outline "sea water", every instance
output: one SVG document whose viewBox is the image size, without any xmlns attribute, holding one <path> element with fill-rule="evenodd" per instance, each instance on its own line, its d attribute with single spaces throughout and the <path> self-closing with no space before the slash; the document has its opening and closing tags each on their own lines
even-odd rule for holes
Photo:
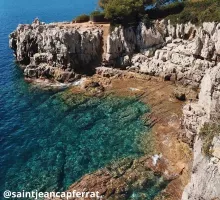
<svg viewBox="0 0 220 200">
<path fill-rule="evenodd" d="M 8 48 L 8 35 L 16 28 L 19 23 L 30 23 L 37 17 L 46 22 L 63 21 L 69 21 L 77 15 L 84 13 L 89 13 L 97 8 L 97 4 L 96 0 L 65 0 L 61 1 L 55 0 L 40 0 L 36 1 L 24 0 L 1 0 L 0 3 L 0 188 L 0 199 L 4 190 L 19 191 L 24 190 L 29 191 L 33 190 L 44 191 L 61 191 L 66 189 L 75 181 L 85 174 L 96 170 L 115 160 L 126 157 L 138 157 L 143 153 L 138 146 L 138 138 L 140 134 L 148 130 L 141 119 L 141 116 L 148 111 L 147 106 L 140 102 L 134 99 L 111 96 L 101 98 L 91 97 L 85 97 L 81 95 L 73 95 L 67 91 L 46 91 L 25 82 L 21 71 L 15 63 L 12 55 L 12 51 Z"/>
</svg>

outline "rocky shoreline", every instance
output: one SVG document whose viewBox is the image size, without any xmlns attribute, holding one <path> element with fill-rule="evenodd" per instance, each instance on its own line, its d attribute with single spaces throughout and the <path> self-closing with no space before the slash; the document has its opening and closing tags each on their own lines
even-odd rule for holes
<svg viewBox="0 0 220 200">
<path fill-rule="evenodd" d="M 220 199 L 220 153 L 220 137 L 218 133 L 212 140 L 212 152 L 210 157 L 205 156 L 202 151 L 203 142 L 199 134 L 202 127 L 217 117 L 220 109 L 220 24 L 213 22 L 204 23 L 199 27 L 190 23 L 173 25 L 168 21 L 163 20 L 155 22 L 151 28 L 147 28 L 144 24 L 140 23 L 138 27 L 123 28 L 117 27 L 106 35 L 106 30 L 101 26 L 85 26 L 69 25 L 45 24 L 36 19 L 31 25 L 20 25 L 10 36 L 10 46 L 13 50 L 18 62 L 25 65 L 23 74 L 29 79 L 47 79 L 64 83 L 73 82 L 88 74 L 93 74 L 94 82 L 100 81 L 92 95 L 103 92 L 102 84 L 114 89 L 118 88 L 119 94 L 123 93 L 123 84 L 130 88 L 131 92 L 146 96 L 146 102 L 150 104 L 150 96 L 157 103 L 153 117 L 157 117 L 163 113 L 174 114 L 173 117 L 165 118 L 153 127 L 153 132 L 159 135 L 157 139 L 160 152 L 164 152 L 163 157 L 167 162 L 165 170 L 159 172 L 164 175 L 173 167 L 172 174 L 178 174 L 165 190 L 172 196 L 165 199 L 197 200 L 202 199 L 209 200 Z M 70 188 L 80 188 L 84 180 L 94 186 L 94 182 L 88 181 L 94 179 L 93 174 L 84 177 Z M 176 88 L 174 100 L 170 97 L 172 90 L 166 90 L 163 86 L 168 84 L 181 85 L 181 90 L 173 86 L 166 86 Z M 190 166 L 190 151 L 183 153 L 183 145 L 185 149 L 192 147 L 193 157 L 192 170 Z M 188 92 L 187 87 L 200 91 L 197 99 Z M 169 151 L 171 147 L 180 153 L 175 159 Z M 172 142 L 165 142 L 168 137 L 175 138 Z M 187 104 L 183 107 L 183 102 L 178 100 L 187 100 Z M 188 184 L 188 175 L 191 170 L 190 180 Z M 147 89 L 137 87 L 148 85 Z M 168 105 L 171 111 L 163 108 Z M 100 178 L 100 172 L 95 172 Z M 163 101 L 155 100 L 155 94 L 158 99 Z M 179 102 L 175 108 L 175 101 Z M 137 78 L 143 77 L 140 82 Z M 164 141 L 160 138 L 165 135 Z M 185 146 L 183 141 L 190 145 Z M 108 199 L 115 198 L 111 195 Z M 162 79 L 158 82 L 154 80 Z M 148 89 L 152 92 L 148 94 Z M 166 197 L 157 197 L 161 199 Z M 157 83 L 160 87 L 156 87 Z"/>
<path fill-rule="evenodd" d="M 132 27 L 128 28 L 116 27 L 113 31 L 107 30 L 109 27 L 103 27 L 103 25 L 96 25 L 92 26 L 89 24 L 82 26 L 75 24 L 44 24 L 37 19 L 30 25 L 19 25 L 15 31 L 10 34 L 10 46 L 13 50 L 18 62 L 26 65 L 24 68 L 25 77 L 54 79 L 60 82 L 71 82 L 80 78 L 81 74 L 92 74 L 97 66 L 111 66 L 130 70 L 155 76 L 160 76 L 167 80 L 172 79 L 186 85 L 190 85 L 198 88 L 207 68 L 212 68 L 218 64 L 220 53 L 220 24 L 214 23 L 204 23 L 199 28 L 190 23 L 184 24 L 171 25 L 169 21 L 156 21 L 152 27 L 148 28 L 141 22 L 137 28 Z"/>
<path fill-rule="evenodd" d="M 139 199 L 146 200 L 145 192 L 144 188 L 148 188 L 150 183 L 154 180 L 153 176 L 161 177 L 158 186 L 163 192 L 155 199 L 162 199 L 165 195 L 171 199 L 180 199 L 184 188 L 189 178 L 189 169 L 188 165 L 192 157 L 191 151 L 188 145 L 179 140 L 181 129 L 181 120 L 182 114 L 181 109 L 185 102 L 176 99 L 175 94 L 177 87 L 174 83 L 169 82 L 165 82 L 159 78 L 138 74 L 138 73 L 122 71 L 113 69 L 104 69 L 109 71 L 113 70 L 116 76 L 105 77 L 105 72 L 99 69 L 96 75 L 89 78 L 79 87 L 72 87 L 69 89 L 73 94 L 80 93 L 91 96 L 98 95 L 110 95 L 134 97 L 151 107 L 151 113 L 146 114 L 142 119 L 146 122 L 146 126 L 152 126 L 151 132 L 143 139 L 140 145 L 146 155 L 140 158 L 134 159 L 126 159 L 112 164 L 90 174 L 87 174 L 75 183 L 69 187 L 69 191 L 74 190 L 80 191 L 85 190 L 97 190 L 105 197 L 102 199 L 128 199 L 133 192 L 138 191 L 142 191 L 142 196 L 139 196 Z M 196 99 L 197 93 L 188 88 L 187 99 Z M 104 85 L 104 91 L 99 87 Z M 119 173 L 119 176 L 114 175 Z"/>
</svg>

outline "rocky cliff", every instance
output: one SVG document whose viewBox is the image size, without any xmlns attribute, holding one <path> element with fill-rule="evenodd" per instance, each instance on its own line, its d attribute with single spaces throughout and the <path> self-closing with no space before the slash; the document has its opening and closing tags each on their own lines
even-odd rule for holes
<svg viewBox="0 0 220 200">
<path fill-rule="evenodd" d="M 128 28 L 127 29 L 117 28 L 108 36 L 107 43 L 106 60 L 116 65 L 126 65 L 128 69 L 156 76 L 161 76 L 168 80 L 172 79 L 181 82 L 185 85 L 191 85 L 198 87 L 207 69 L 212 68 L 216 65 L 219 60 L 220 52 L 220 24 L 214 23 L 203 23 L 203 26 L 197 27 L 191 23 L 172 25 L 163 19 L 162 21 L 157 21 L 152 27 L 147 29 L 146 26 L 141 23 L 136 29 Z"/>
<path fill-rule="evenodd" d="M 172 25 L 168 22 L 164 20 L 155 22 L 152 26 L 148 28 L 141 22 L 136 28 L 132 27 L 127 28 L 117 27 L 105 38 L 103 36 L 103 29 L 97 26 L 87 28 L 73 25 L 68 27 L 51 24 L 45 24 L 36 19 L 32 25 L 19 25 L 17 29 L 10 36 L 10 47 L 14 50 L 17 61 L 26 65 L 24 72 L 27 77 L 40 77 L 53 78 L 62 82 L 75 80 L 77 74 L 88 73 L 91 69 L 92 64 L 99 66 L 103 65 L 124 68 L 131 70 L 156 76 L 160 76 L 167 80 L 171 79 L 182 83 L 185 85 L 191 85 L 198 87 L 207 69 L 212 68 L 216 65 L 219 60 L 220 52 L 220 24 L 214 23 L 204 23 L 199 27 L 189 23 L 188 24 Z"/>
<path fill-rule="evenodd" d="M 210 148 L 211 155 L 209 157 L 202 152 L 203 145 L 204 141 L 199 134 L 202 126 L 206 123 L 211 123 L 214 119 L 214 121 L 219 118 L 220 106 L 220 64 L 217 65 L 212 69 L 207 70 L 201 84 L 201 91 L 199 95 L 199 101 L 195 103 L 191 103 L 187 105 L 183 108 L 184 118 L 184 124 L 186 131 L 187 137 L 193 139 L 193 147 L 194 157 L 192 171 L 191 180 L 185 189 L 183 195 L 182 200 L 201 200 L 199 199 L 209 200 L 220 199 L 220 138 L 220 134 L 219 129 L 214 136 L 211 141 L 212 144 Z M 218 119 L 216 123 L 219 123 Z"/>
<path fill-rule="evenodd" d="M 87 72 L 91 69 L 91 65 L 101 59 L 102 49 L 102 30 L 99 28 L 81 28 L 77 26 L 67 28 L 54 24 L 45 24 L 36 19 L 32 24 L 20 25 L 17 28 L 14 32 L 10 34 L 10 40 L 9 45 L 14 51 L 17 61 L 21 64 L 25 65 L 24 70 L 25 77 L 36 78 L 42 77 L 47 78 L 53 78 L 61 82 L 69 81 L 68 82 L 73 81 L 79 77 L 78 74 L 82 73 L 86 67 Z"/>
<path fill-rule="evenodd" d="M 200 130 L 206 122 L 210 123 L 220 111 L 220 23 L 203 23 L 199 28 L 191 23 L 172 25 L 164 20 L 155 22 L 153 26 L 148 28 L 141 22 L 137 28 L 128 28 L 116 27 L 105 39 L 103 36 L 103 31 L 100 27 L 88 28 L 82 28 L 74 26 L 66 27 L 50 24 L 45 24 L 36 20 L 32 25 L 19 25 L 17 29 L 10 35 L 10 46 L 14 51 L 17 61 L 25 66 L 24 71 L 25 76 L 32 78 L 52 78 L 61 82 L 68 82 L 76 80 L 83 71 L 89 71 L 94 63 L 98 66 L 112 66 L 155 76 L 161 76 L 166 80 L 170 80 L 201 89 L 198 102 L 194 102 L 186 105 L 183 109 L 183 125 L 186 137 L 193 147 L 194 156 L 191 179 L 184 191 L 182 200 L 212 200 L 220 198 L 220 133 L 213 137 L 210 157 L 205 156 L 202 151 L 203 141 L 199 134 Z"/>
</svg>

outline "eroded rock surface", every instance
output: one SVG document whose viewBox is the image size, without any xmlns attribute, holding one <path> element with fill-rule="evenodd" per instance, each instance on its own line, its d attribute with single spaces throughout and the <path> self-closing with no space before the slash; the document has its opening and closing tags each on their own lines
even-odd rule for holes
<svg viewBox="0 0 220 200">
<path fill-rule="evenodd" d="M 166 170 L 166 161 L 162 158 L 156 161 L 156 164 L 154 164 L 152 158 L 144 157 L 138 159 L 129 159 L 129 158 L 113 163 L 108 166 L 93 173 L 85 175 L 78 181 L 69 187 L 70 192 L 75 190 L 79 192 L 94 191 L 98 191 L 100 196 L 102 196 L 102 199 L 115 200 L 126 200 L 135 198 L 143 200 L 156 197 L 166 186 L 170 181 L 176 178 L 176 177 Z M 87 200 L 92 198 L 80 198 Z M 148 187 L 149 191 L 145 189 Z M 77 199 L 75 198 L 68 198 L 71 199 Z M 160 175 L 164 175 L 163 177 Z"/>
<path fill-rule="evenodd" d="M 152 27 L 147 28 L 144 24 L 140 23 L 137 28 L 128 28 L 116 27 L 107 37 L 105 54 L 104 55 L 105 65 L 111 65 L 115 67 L 122 67 L 134 71 L 151 75 L 164 77 L 165 80 L 171 80 L 180 82 L 185 85 L 190 85 L 194 87 L 199 87 L 206 70 L 215 67 L 219 61 L 220 51 L 220 24 L 214 23 L 203 23 L 203 26 L 197 27 L 191 23 L 183 24 L 171 25 L 169 21 L 162 20 L 160 21 L 156 21 Z"/>
<path fill-rule="evenodd" d="M 131 71 L 162 77 L 166 80 L 170 80 L 201 89 L 198 102 L 193 102 L 183 107 L 183 126 L 185 129 L 185 136 L 193 148 L 194 155 L 191 180 L 184 191 L 182 200 L 210 200 L 220 198 L 220 142 L 220 138 L 217 136 L 213 138 L 212 145 L 212 154 L 210 158 L 206 157 L 202 152 L 202 140 L 199 136 L 199 132 L 204 123 L 209 122 L 220 110 L 220 24 L 214 22 L 205 23 L 201 26 L 197 27 L 191 23 L 172 25 L 164 20 L 155 22 L 153 26 L 148 29 L 141 22 L 137 28 L 126 28 L 118 27 L 108 35 L 105 42 L 102 36 L 102 30 L 98 28 L 81 29 L 74 27 L 63 28 L 52 24 L 45 24 L 36 20 L 32 25 L 19 25 L 17 29 L 10 35 L 10 46 L 14 51 L 17 61 L 25 65 L 24 70 L 25 77 L 34 78 L 52 78 L 61 82 L 70 82 L 79 78 L 78 72 L 83 73 L 90 70 L 93 63 L 98 62 L 97 66 L 102 64 L 120 68 L 126 68 Z M 121 179 L 115 179 L 106 169 L 103 171 L 99 171 L 93 175 L 87 175 L 78 182 L 73 185 L 71 189 L 86 187 L 90 188 L 95 187 L 100 187 L 105 195 L 113 195 L 113 199 L 119 195 L 120 199 L 127 192 L 119 188 L 126 188 L 127 183 L 123 177 L 129 178 L 125 175 L 131 173 L 135 173 L 126 169 Z M 96 70 L 101 73 L 106 77 L 110 77 L 121 74 L 120 70 L 112 69 L 103 71 L 101 67 Z M 104 179 L 94 185 L 93 176 L 98 176 L 102 172 Z M 184 93 L 178 90 L 175 96 L 184 101 Z M 139 183 L 143 177 L 136 174 L 133 181 Z M 109 185 L 114 180 L 115 187 L 112 191 Z M 136 170 L 131 165 L 130 168 Z"/>
<path fill-rule="evenodd" d="M 202 126 L 207 122 L 207 123 L 219 116 L 220 109 L 220 64 L 219 64 L 212 69 L 208 70 L 202 81 L 201 86 L 201 91 L 199 95 L 199 101 L 196 103 L 191 103 L 185 106 L 183 110 L 184 116 L 184 124 L 186 131 L 186 135 L 193 143 L 193 148 L 194 156 L 191 179 L 190 182 L 185 189 L 183 195 L 182 200 L 198 200 L 202 199 L 207 200 L 220 199 L 220 150 L 219 152 L 220 146 L 220 133 L 216 135 L 213 139 L 212 144 L 211 157 L 206 157 L 202 151 L 203 143 L 204 141 L 199 137 L 199 133 Z"/>
<path fill-rule="evenodd" d="M 80 77 L 77 74 L 91 71 L 91 65 L 101 59 L 102 43 L 102 30 L 98 28 L 91 28 L 69 27 L 67 28 L 59 26 L 55 24 L 45 24 L 36 19 L 31 25 L 27 24 L 19 25 L 15 31 L 10 34 L 10 40 L 9 45 L 14 51 L 17 61 L 25 66 L 24 73 L 26 77 L 33 78 L 38 78 L 43 77 L 48 79 L 53 78 L 61 82 L 71 82 Z"/>
<path fill-rule="evenodd" d="M 97 27 L 91 27 L 86 29 L 75 26 L 62 27 L 55 24 L 45 24 L 36 19 L 32 25 L 19 25 L 17 29 L 10 36 L 10 47 L 14 50 L 17 61 L 26 65 L 24 73 L 28 77 L 43 77 L 48 78 L 52 77 L 61 82 L 74 80 L 76 72 L 85 73 L 91 69 L 91 65 L 95 63 L 96 67 L 104 65 L 122 68 L 126 68 L 130 70 L 151 75 L 164 77 L 165 80 L 179 81 L 185 85 L 190 85 L 198 87 L 204 75 L 206 70 L 212 68 L 217 65 L 220 55 L 220 24 L 214 23 L 205 23 L 201 26 L 197 27 L 191 23 L 172 25 L 165 20 L 157 21 L 151 27 L 147 28 L 142 22 L 136 28 L 132 27 L 127 28 L 117 27 L 104 38 L 102 29 Z"/>
<path fill-rule="evenodd" d="M 216 38 L 219 33 L 220 24 L 210 23 L 204 23 L 202 27 L 196 27 L 191 24 L 184 24 L 173 26 L 168 23 L 168 24 L 163 31 L 168 34 L 164 34 L 164 42 L 160 41 L 161 46 L 158 46 L 158 41 L 153 44 L 150 48 L 141 49 L 141 53 L 134 55 L 131 59 L 131 67 L 136 68 L 139 72 L 149 74 L 151 75 L 164 77 L 165 80 L 172 80 L 180 82 L 186 85 L 190 85 L 196 87 L 198 87 L 204 75 L 206 70 L 212 68 L 217 65 L 219 57 L 219 46 L 218 48 L 219 39 Z M 152 50 L 152 46 L 157 47 Z M 153 50 L 156 53 L 152 53 Z"/>
</svg>

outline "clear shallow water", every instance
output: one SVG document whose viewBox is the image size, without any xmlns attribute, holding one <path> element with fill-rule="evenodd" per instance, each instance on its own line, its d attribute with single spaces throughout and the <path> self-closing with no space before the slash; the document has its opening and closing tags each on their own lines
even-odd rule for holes
<svg viewBox="0 0 220 200">
<path fill-rule="evenodd" d="M 20 191 L 24 189 L 30 191 L 36 189 L 44 191 L 57 190 L 63 190 L 84 174 L 104 166 L 112 160 L 129 156 L 137 156 L 141 154 L 136 143 L 137 137 L 145 129 L 139 117 L 148 110 L 144 105 L 131 99 L 125 99 L 114 97 L 108 97 L 103 99 L 95 98 L 85 98 L 81 96 L 73 96 L 68 93 L 46 94 L 39 91 L 27 91 L 26 101 L 20 106 L 21 110 L 16 118 L 17 123 L 13 122 L 13 126 L 9 133 L 8 124 L 6 124 L 2 127 L 4 132 L 8 132 L 8 136 L 3 143 L 3 154 L 8 156 L 3 159 L 3 164 L 11 167 L 5 171 L 6 188 Z"/>
<path fill-rule="evenodd" d="M 31 23 L 36 16 L 46 22 L 71 20 L 75 16 L 82 13 L 88 13 L 96 8 L 96 0 L 82 0 L 78 1 L 68 0 L 63 0 L 61 4 L 58 0 L 37 1 L 23 0 L 16 1 L 12 0 L 0 0 L 0 7 L 0 118 L 0 192 L 8 189 L 14 191 L 19 191 L 24 190 L 28 191 L 36 189 L 43 191 L 58 190 L 63 190 L 84 174 L 104 166 L 111 161 L 124 157 L 131 156 L 137 156 L 141 154 L 136 141 L 140 134 L 147 130 L 140 118 L 148 109 L 141 103 L 128 98 L 108 97 L 100 99 L 96 98 L 84 98 L 80 96 L 71 97 L 68 92 L 58 93 L 39 90 L 24 82 L 22 74 L 19 68 L 14 64 L 12 53 L 8 47 L 8 35 L 16 28 L 18 23 Z"/>
</svg>

